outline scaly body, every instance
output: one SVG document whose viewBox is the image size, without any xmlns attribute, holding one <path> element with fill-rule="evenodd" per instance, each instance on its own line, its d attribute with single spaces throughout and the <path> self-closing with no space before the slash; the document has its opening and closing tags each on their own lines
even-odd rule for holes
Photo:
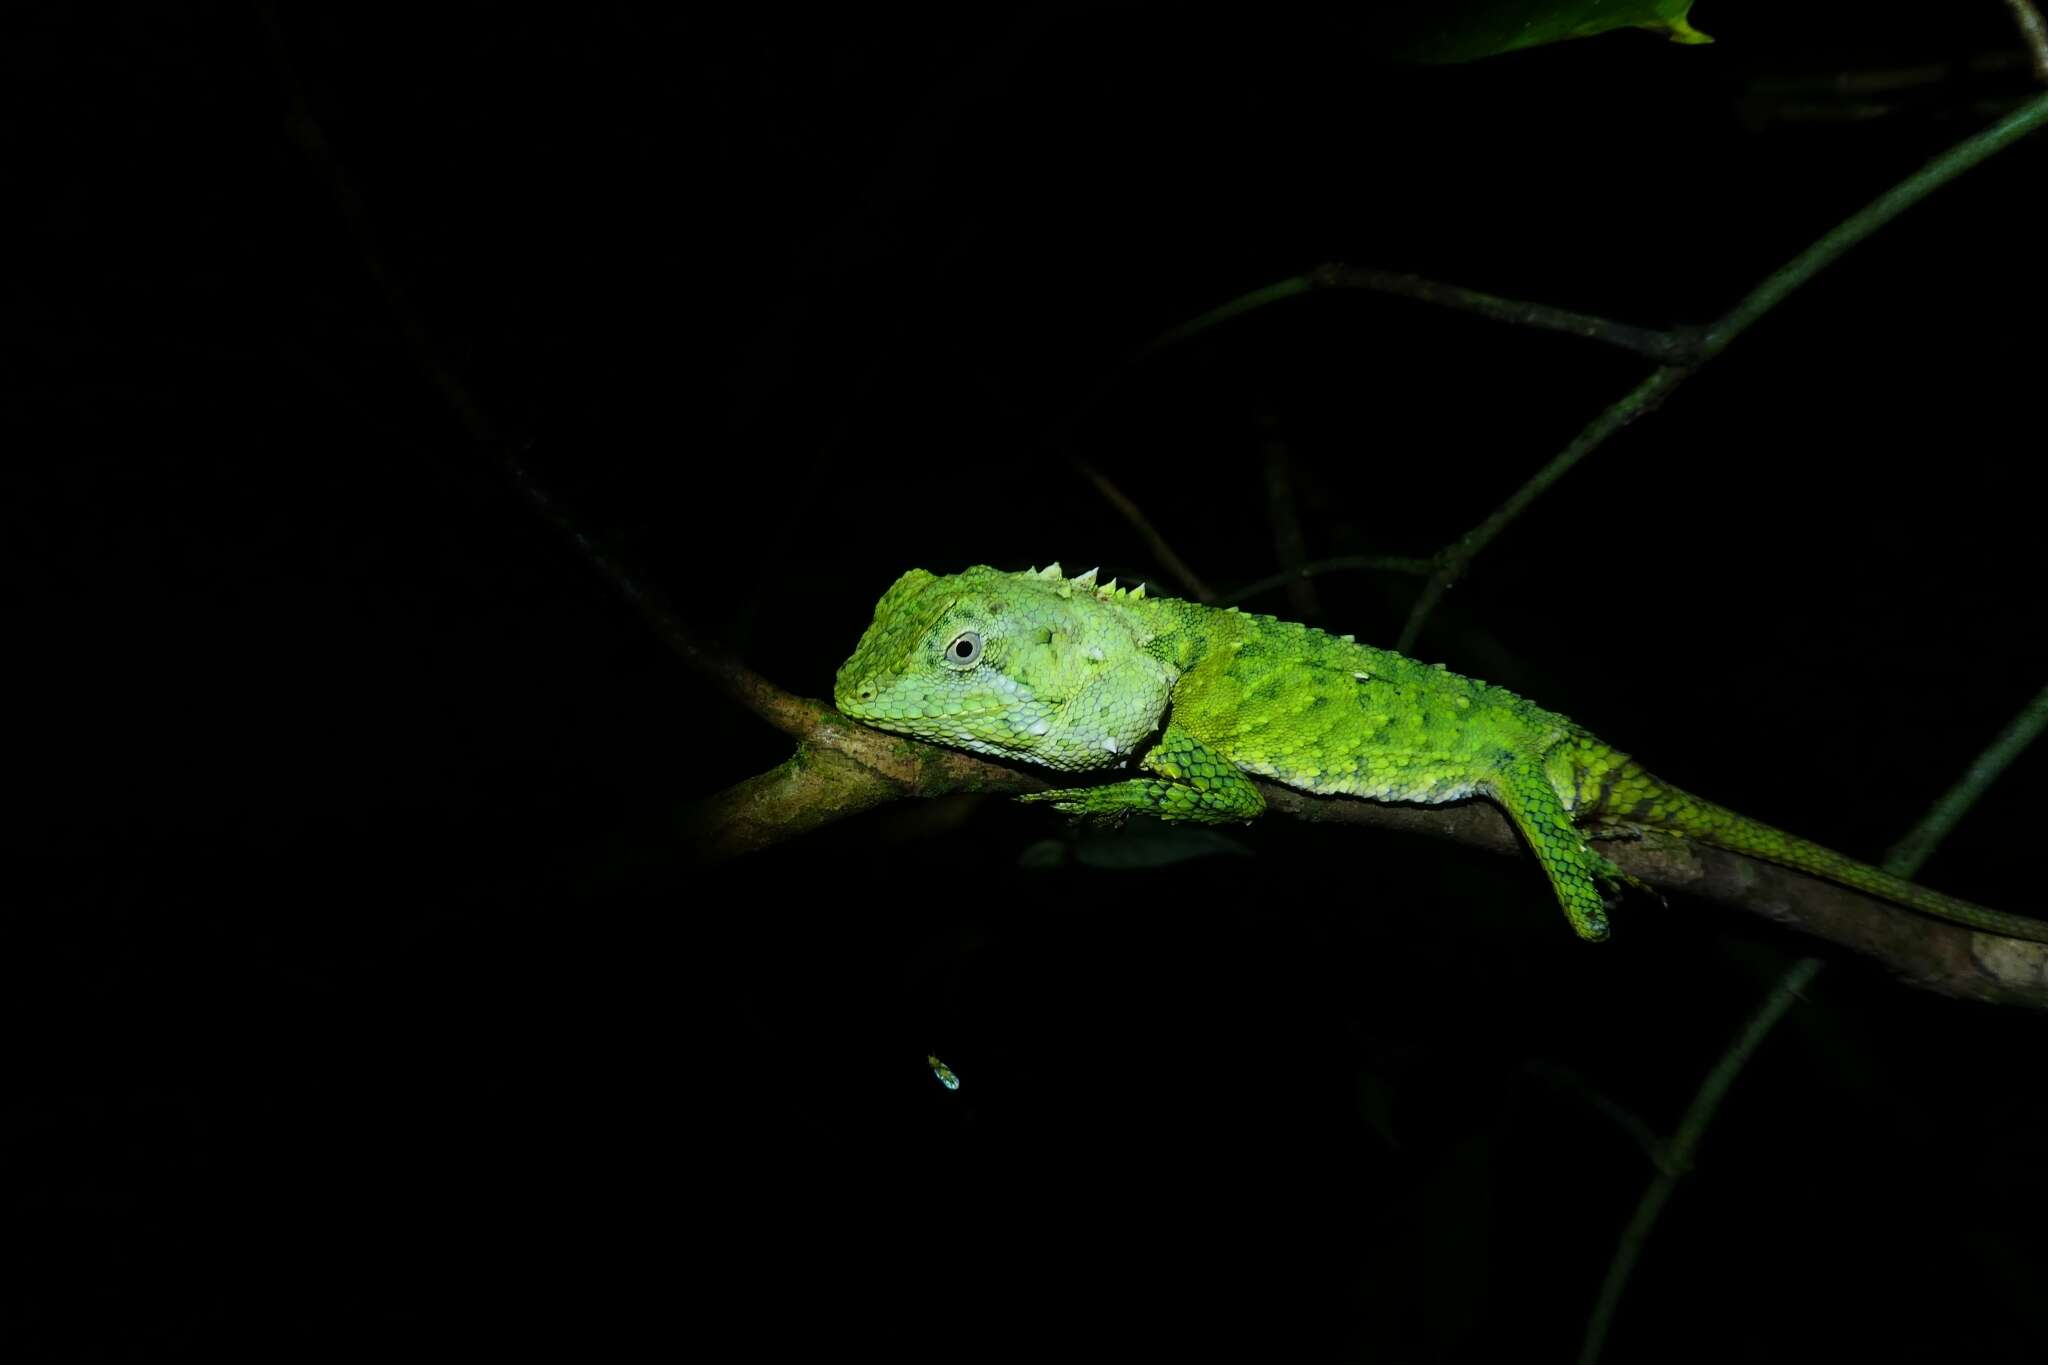
<svg viewBox="0 0 2048 1365">
<path fill-rule="evenodd" d="M 1093 572 L 1069 580 L 1055 567 L 1013 574 L 981 566 L 945 578 L 914 569 L 892 586 L 836 685 L 837 706 L 855 720 L 949 746 L 1078 773 L 1137 764 L 1141 775 L 1112 783 L 1033 794 L 1065 811 L 1106 818 L 1139 811 L 1171 821 L 1242 822 L 1265 809 L 1252 775 L 1314 793 L 1433 804 L 1482 795 L 1500 804 L 1528 842 L 1577 933 L 1592 940 L 1608 933 L 1602 888 L 1623 879 L 1614 865 L 1587 844 L 1582 830 L 1661 831 L 1795 868 L 1947 920 L 2014 937 L 2048 941 L 2048 923 L 1999 912 L 1929 890 L 1671 787 L 1569 720 L 1498 687 L 1303 625 L 1097 584 Z"/>
</svg>

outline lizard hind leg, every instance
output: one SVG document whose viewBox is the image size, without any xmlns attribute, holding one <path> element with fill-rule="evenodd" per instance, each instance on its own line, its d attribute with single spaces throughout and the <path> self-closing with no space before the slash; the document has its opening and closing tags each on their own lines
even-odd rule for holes
<svg viewBox="0 0 2048 1365">
<path fill-rule="evenodd" d="M 1539 767 L 1532 764 L 1507 767 L 1481 788 L 1500 804 L 1525 839 L 1548 878 L 1571 925 L 1580 937 L 1595 942 L 1608 937 L 1608 922 L 1601 884 L 1613 885 L 1629 880 L 1612 862 L 1589 846 L 1553 786 Z"/>
</svg>

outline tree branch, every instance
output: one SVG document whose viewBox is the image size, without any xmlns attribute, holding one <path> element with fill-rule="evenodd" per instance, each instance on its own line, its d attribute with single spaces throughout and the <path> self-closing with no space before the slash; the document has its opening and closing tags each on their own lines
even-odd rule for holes
<svg viewBox="0 0 2048 1365">
<path fill-rule="evenodd" d="M 866 727 L 844 717 L 824 701 L 797 695 L 776 686 L 721 648 L 696 640 L 678 618 L 657 603 L 641 612 L 689 667 L 710 679 L 731 698 L 798 742 L 792 757 L 775 768 L 693 802 L 685 810 L 682 829 L 687 853 L 698 863 L 709 864 L 768 849 L 826 825 L 899 799 L 968 793 L 1018 794 L 1045 789 L 1049 784 L 1036 776 L 974 756 Z"/>
<path fill-rule="evenodd" d="M 1601 851 L 1629 873 L 1662 890 L 1680 892 L 1760 916 L 1880 962 L 1903 982 L 1942 994 L 1987 1002 L 2048 1008 L 2048 945 L 1985 934 L 1922 915 L 1843 887 L 1740 855 L 1672 837 L 1646 836 L 1640 839 L 1601 840 Z M 1301 819 L 1371 825 L 1451 839 L 1467 846 L 1519 857 L 1527 855 L 1506 816 L 1489 803 L 1475 801 L 1449 807 L 1403 807 L 1316 797 L 1262 783 L 1270 807 Z"/>
<path fill-rule="evenodd" d="M 1645 883 L 1756 914 L 1879 962 L 1905 983 L 1945 995 L 1994 1003 L 2048 1008 L 2048 945 L 1978 933 L 1787 869 L 1672 837 L 1603 840 L 1602 852 Z M 1025 772 L 857 725 L 819 702 L 790 698 L 809 717 L 797 735 L 803 745 L 790 763 L 700 801 L 692 810 L 692 847 L 703 858 L 717 860 L 765 849 L 796 835 L 892 799 L 967 791 L 1014 795 L 1047 785 Z M 1273 813 L 1313 822 L 1366 826 L 1440 838 L 1505 856 L 1526 858 L 1526 851 L 1503 812 L 1483 801 L 1432 807 L 1390 805 L 1341 797 L 1320 797 L 1262 781 L 1261 789 Z"/>
</svg>

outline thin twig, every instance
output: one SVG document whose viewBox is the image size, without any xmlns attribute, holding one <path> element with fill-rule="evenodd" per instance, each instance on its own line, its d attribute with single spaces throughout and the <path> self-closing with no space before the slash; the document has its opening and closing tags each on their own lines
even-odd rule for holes
<svg viewBox="0 0 2048 1365">
<path fill-rule="evenodd" d="M 1676 1134 L 1663 1148 L 1664 1156 L 1622 1234 L 1589 1320 L 1579 1359 L 1580 1365 L 1595 1365 L 1638 1257 L 1678 1180 L 1691 1168 L 1692 1156 L 1730 1085 L 1762 1042 L 1825 964 L 1819 958 L 1802 956 L 1785 971 L 1748 1024 L 1703 1081 Z M 1896 875 L 1909 878 L 2004 770 L 2048 727 L 2048 688 L 2044 688 L 1965 769 L 1957 783 L 1933 803 L 1914 828 L 1887 853 L 1881 866 Z"/>
<path fill-rule="evenodd" d="M 271 0 L 254 0 L 253 7 L 287 104 L 285 126 L 288 137 L 320 175 L 343 220 L 361 262 L 396 325 L 414 365 L 441 396 L 465 433 L 480 444 L 494 444 L 498 437 L 481 403 L 443 359 L 421 314 L 397 274 L 388 265 L 363 198 L 341 164 L 307 100 Z"/>
<path fill-rule="evenodd" d="M 1956 783 L 1932 804 L 1915 827 L 1896 844 L 1886 862 L 1887 868 L 1906 876 L 1919 867 L 1994 781 L 2048 726 L 2048 688 L 2043 689 L 1966 769 Z M 1905 870 L 1891 865 L 1897 861 Z"/>
<path fill-rule="evenodd" d="M 1462 577 L 1470 562 L 1540 496 L 1584 458 L 1638 418 L 1654 410 L 1693 371 L 1686 366 L 1660 366 L 1628 394 L 1589 423 L 1575 439 L 1484 520 L 1440 551 L 1394 647 L 1399 652 L 1411 652 L 1424 624 L 1446 591 Z"/>
<path fill-rule="evenodd" d="M 1316 285 L 1311 276 L 1303 275 L 1288 278 L 1241 295 L 1161 333 L 1139 348 L 1131 359 L 1143 360 L 1236 318 L 1283 300 L 1312 292 Z"/>
<path fill-rule="evenodd" d="M 1698 351 L 1690 366 L 1662 366 L 1635 391 L 1601 415 L 1488 518 L 1438 554 L 1438 565 L 1412 610 L 1395 648 L 1411 650 L 1425 621 L 1451 585 L 1501 529 L 1609 435 L 1650 408 L 1696 368 L 1718 356 L 1736 338 L 1792 293 L 1925 196 L 2048 122 L 2048 95 L 2035 99 L 1984 130 L 1956 144 L 1835 227 L 1770 276 L 1700 334 Z"/>
<path fill-rule="evenodd" d="M 1248 314 L 1285 300 L 1325 289 L 1352 289 L 1403 297 L 1513 325 L 1556 332 L 1597 341 L 1664 363 L 1689 363 L 1700 341 L 1694 328 L 1653 329 L 1532 301 L 1506 298 L 1412 274 L 1332 263 L 1244 294 L 1161 333 L 1138 350 L 1136 359 L 1143 359 Z"/>
<path fill-rule="evenodd" d="M 2038 8 L 2029 0 L 2006 0 L 2007 6 L 2011 10 L 2022 41 L 2029 54 L 2035 79 L 2048 84 L 2048 26 Z"/>
<path fill-rule="evenodd" d="M 1269 420 L 1260 451 L 1265 481 L 1269 525 L 1272 533 L 1276 559 L 1287 579 L 1290 612 L 1297 620 L 1314 621 L 1322 619 L 1321 603 L 1312 576 L 1299 572 L 1307 560 L 1307 540 L 1294 494 L 1290 453 L 1275 424 Z"/>
<path fill-rule="evenodd" d="M 1644 1119 L 1611 1098 L 1571 1068 L 1556 1060 L 1539 1058 L 1528 1061 L 1524 1069 L 1530 1074 L 1573 1096 L 1610 1121 L 1636 1145 L 1650 1164 L 1656 1166 L 1665 1160 L 1663 1141 Z"/>
<path fill-rule="evenodd" d="M 1298 580 L 1336 572 L 1386 572 L 1419 576 L 1427 575 L 1434 565 L 1431 560 L 1396 556 L 1347 555 L 1330 557 L 1301 564 L 1292 569 L 1264 577 L 1214 599 L 1212 604 L 1221 607 L 1241 604 L 1266 592 L 1286 586 Z"/>
<path fill-rule="evenodd" d="M 1148 546 L 1157 564 L 1175 578 L 1195 601 L 1210 602 L 1215 593 L 1196 571 L 1180 556 L 1135 502 L 1101 471 L 1079 456 L 1072 456 L 1072 465 L 1131 525 Z"/>
<path fill-rule="evenodd" d="M 1952 146 L 1835 227 L 1768 278 L 1703 332 L 1703 360 L 1720 354 L 1731 341 L 1787 297 L 1857 245 L 1937 189 L 2048 123 L 2048 94 L 2028 102 L 1989 127 Z"/>
<path fill-rule="evenodd" d="M 1578 1359 L 1580 1365 L 1595 1365 L 1634 1267 L 1661 1212 L 1690 1163 L 1691 1154 L 1737 1074 L 1820 967 L 1819 959 L 1804 958 L 1781 978 L 1735 1041 L 1702 1083 L 1670 1144 L 1658 1171 L 1649 1184 L 1621 1236 L 1590 1318 Z"/>
<path fill-rule="evenodd" d="M 1665 364 L 1687 364 L 1693 360 L 1700 340 L 1694 328 L 1653 329 L 1532 301 L 1506 298 L 1410 274 L 1330 263 L 1311 271 L 1307 279 L 1320 288 L 1361 289 L 1409 298 L 1517 326 L 1557 332 L 1600 342 Z"/>
</svg>

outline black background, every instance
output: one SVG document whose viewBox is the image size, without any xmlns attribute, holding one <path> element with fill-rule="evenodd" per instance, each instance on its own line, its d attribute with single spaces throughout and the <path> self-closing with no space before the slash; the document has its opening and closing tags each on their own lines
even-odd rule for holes
<svg viewBox="0 0 2048 1365">
<path fill-rule="evenodd" d="M 791 744 L 688 673 L 515 496 L 416 360 L 375 279 L 395 281 L 502 441 L 700 630 L 791 691 L 824 696 L 882 589 L 903 569 L 1046 563 L 1165 582 L 1143 543 L 1067 464 L 1077 452 L 1114 477 L 1207 579 L 1227 589 L 1274 571 L 1263 450 L 1283 448 L 1311 554 L 1428 552 L 1477 520 L 1645 370 L 1636 357 L 1358 292 L 1287 302 L 1134 366 L 1136 345 L 1225 299 L 1328 260 L 1406 270 L 1652 325 L 1708 319 L 1849 211 L 2030 93 L 2002 5 L 1700 5 L 1708 49 L 1628 33 L 1441 70 L 1377 64 L 1345 24 L 1315 11 L 1044 10 L 718 26 L 662 6 L 289 8 L 270 42 L 260 8 L 14 5 L 0 59 L 8 109 L 4 532 L 18 557 L 3 1126 L 11 1358 L 462 1357 L 512 1346 L 888 1350 L 979 1357 L 1009 1346 L 1416 1360 L 1568 1359 L 1648 1163 L 1558 1069 L 1664 1129 L 1803 940 L 1724 910 L 1635 898 L 1599 948 L 1572 939 L 1533 866 L 1379 833 L 1263 822 L 1230 855 L 1117 872 L 1088 864 L 1044 811 L 967 801 L 894 808 L 715 870 L 675 853 L 683 804 L 782 761 Z M 2039 142 L 1970 174 L 1866 243 L 1540 501 L 1455 590 L 1417 649 L 1568 713 L 1683 785 L 1862 856 L 1877 856 L 2041 686 Z M 1850 959 L 1830 967 L 1741 1079 L 1645 1252 L 1609 1359 L 2037 1359 L 2048 1350 L 2042 1019 L 1914 994 Z M 1923 874 L 1951 892 L 2039 913 L 2040 753 L 2012 769 Z M 1391 643 L 1414 582 L 1344 574 L 1251 605 Z M 323 164 L 290 135 L 294 98 L 315 117 L 375 236 L 367 260 Z"/>
</svg>

